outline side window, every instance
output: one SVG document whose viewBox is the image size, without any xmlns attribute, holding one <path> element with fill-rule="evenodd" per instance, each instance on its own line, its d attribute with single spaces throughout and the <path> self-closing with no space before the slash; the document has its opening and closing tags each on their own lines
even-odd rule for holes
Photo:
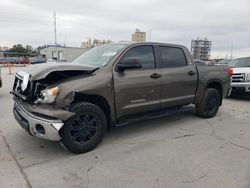
<svg viewBox="0 0 250 188">
<path fill-rule="evenodd" d="M 168 47 L 160 46 L 160 51 L 163 64 L 163 67 L 173 68 L 174 67 L 182 67 L 187 65 L 187 63 L 185 55 L 182 49 L 180 48 L 172 47 Z"/>
<path fill-rule="evenodd" d="M 139 46 L 131 49 L 123 56 L 122 60 L 124 60 L 128 58 L 136 58 L 140 59 L 140 63 L 142 64 L 142 68 L 145 69 L 151 69 L 155 68 L 155 58 L 153 48 L 152 46 Z"/>
</svg>

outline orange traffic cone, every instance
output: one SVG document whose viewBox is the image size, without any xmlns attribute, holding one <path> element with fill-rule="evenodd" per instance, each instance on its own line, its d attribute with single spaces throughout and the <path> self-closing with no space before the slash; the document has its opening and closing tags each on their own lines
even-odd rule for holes
<svg viewBox="0 0 250 188">
<path fill-rule="evenodd" d="M 9 63 L 7 64 L 8 70 L 8 75 L 12 75 L 11 64 Z"/>
</svg>

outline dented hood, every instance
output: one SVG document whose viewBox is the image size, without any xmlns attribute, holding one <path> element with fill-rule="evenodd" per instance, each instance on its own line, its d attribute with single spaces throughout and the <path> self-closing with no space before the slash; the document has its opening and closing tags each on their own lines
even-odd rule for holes
<svg viewBox="0 0 250 188">
<path fill-rule="evenodd" d="M 63 71 L 75 71 L 92 72 L 96 70 L 98 68 L 90 65 L 77 64 L 71 63 L 57 63 L 49 64 L 45 63 L 45 64 L 32 65 L 32 66 L 27 67 L 24 71 L 30 74 L 30 79 L 33 80 L 39 80 L 44 78 L 49 74 L 52 72 Z"/>
</svg>

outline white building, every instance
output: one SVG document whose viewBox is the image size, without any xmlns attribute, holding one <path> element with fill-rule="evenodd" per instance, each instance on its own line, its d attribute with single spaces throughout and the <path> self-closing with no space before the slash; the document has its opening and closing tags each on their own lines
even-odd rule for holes
<svg viewBox="0 0 250 188">
<path fill-rule="evenodd" d="M 9 50 L 9 47 L 5 46 L 0 46 L 0 50 L 2 51 L 6 51 Z"/>
<path fill-rule="evenodd" d="M 146 40 L 146 32 L 143 32 L 138 29 L 136 29 L 135 33 L 132 34 L 132 41 L 139 42 L 145 42 Z"/>
<path fill-rule="evenodd" d="M 101 40 L 97 39 L 93 38 L 95 39 L 88 38 L 88 39 L 87 41 L 83 41 L 81 44 L 81 48 L 92 48 L 100 45 L 112 43 L 112 41 L 110 40 Z"/>
<path fill-rule="evenodd" d="M 49 59 L 53 59 L 58 61 L 62 61 L 71 62 L 84 53 L 89 50 L 89 48 L 85 48 L 69 47 L 57 45 L 50 45 L 44 48 L 40 49 L 40 55 L 46 56 L 45 57 L 46 61 Z"/>
</svg>

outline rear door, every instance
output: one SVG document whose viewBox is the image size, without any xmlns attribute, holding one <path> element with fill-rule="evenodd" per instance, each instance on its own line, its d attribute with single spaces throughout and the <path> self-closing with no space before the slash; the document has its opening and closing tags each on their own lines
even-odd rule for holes
<svg viewBox="0 0 250 188">
<path fill-rule="evenodd" d="M 155 52 L 154 46 L 150 45 L 141 45 L 129 48 L 120 59 L 120 61 L 118 59 L 118 63 L 127 58 L 138 58 L 142 64 L 142 68 L 130 70 L 124 70 L 123 72 L 119 72 L 115 68 L 113 74 L 114 78 L 115 98 L 116 113 L 118 118 L 126 115 L 140 113 L 153 110 L 160 109 L 160 104 L 161 82 L 161 71 L 158 67 Z"/>
<path fill-rule="evenodd" d="M 161 103 L 161 107 L 164 108 L 188 104 L 193 102 L 195 95 L 197 84 L 197 71 L 195 66 L 191 63 L 189 64 L 182 48 L 178 47 L 166 46 L 159 46 L 159 55 L 161 60 L 162 72 L 162 82 Z"/>
</svg>

